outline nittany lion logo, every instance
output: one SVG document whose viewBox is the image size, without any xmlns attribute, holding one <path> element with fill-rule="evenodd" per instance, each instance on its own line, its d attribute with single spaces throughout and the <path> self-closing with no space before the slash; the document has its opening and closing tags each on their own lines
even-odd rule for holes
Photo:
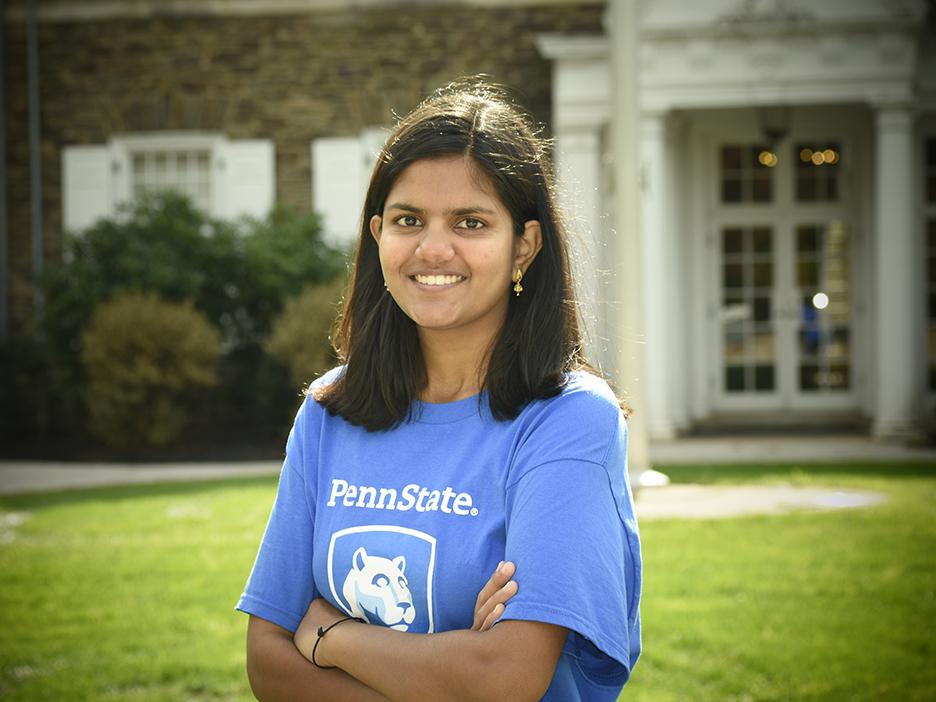
<svg viewBox="0 0 936 702">
<path fill-rule="evenodd" d="M 366 619 L 369 623 L 382 625 L 401 631 L 415 633 L 434 633 L 433 580 L 436 546 L 436 538 L 418 530 L 388 525 L 370 525 L 344 529 L 332 534 L 327 563 L 329 585 L 335 601 L 346 613 Z"/>
<path fill-rule="evenodd" d="M 415 618 L 412 598 L 404 572 L 406 564 L 405 557 L 401 555 L 391 560 L 383 557 L 368 555 L 364 547 L 360 547 L 354 553 L 352 567 L 344 581 L 343 590 L 344 599 L 351 604 L 353 615 L 365 618 L 370 623 L 381 623 L 393 629 L 406 632 Z"/>
</svg>

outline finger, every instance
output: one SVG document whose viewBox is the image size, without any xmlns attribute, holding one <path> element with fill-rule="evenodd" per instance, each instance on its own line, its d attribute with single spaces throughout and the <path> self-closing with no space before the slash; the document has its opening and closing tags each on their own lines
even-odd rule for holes
<svg viewBox="0 0 936 702">
<path fill-rule="evenodd" d="M 479 631 L 488 631 L 493 625 L 503 614 L 505 610 L 504 604 L 498 603 L 487 616 L 482 625 Z"/>
<path fill-rule="evenodd" d="M 505 611 L 507 601 L 517 594 L 518 590 L 518 582 L 511 580 L 491 598 L 490 603 L 493 605 L 485 616 L 480 631 L 484 631 L 491 628 L 496 621 L 502 616 Z"/>
<path fill-rule="evenodd" d="M 481 627 L 493 610 L 500 606 L 502 609 L 506 602 L 516 594 L 518 590 L 518 583 L 512 580 L 494 593 L 485 604 L 477 610 L 475 620 L 477 630 L 481 630 Z"/>
<path fill-rule="evenodd" d="M 494 572 L 478 594 L 475 605 L 475 611 L 479 608 L 500 585 L 496 585 L 492 587 L 492 585 L 497 579 L 504 565 L 504 561 L 501 560 Z"/>
<path fill-rule="evenodd" d="M 515 570 L 515 566 L 512 562 L 502 563 L 502 567 L 493 574 L 480 593 L 476 601 L 475 608 L 475 615 L 472 628 L 477 629 L 483 622 L 485 617 L 493 605 L 486 606 L 493 596 L 509 581 Z"/>
<path fill-rule="evenodd" d="M 495 592 L 510 580 L 515 570 L 515 565 L 511 562 L 502 562 L 491 576 L 477 597 L 475 608 L 477 609 L 487 601 Z"/>
</svg>

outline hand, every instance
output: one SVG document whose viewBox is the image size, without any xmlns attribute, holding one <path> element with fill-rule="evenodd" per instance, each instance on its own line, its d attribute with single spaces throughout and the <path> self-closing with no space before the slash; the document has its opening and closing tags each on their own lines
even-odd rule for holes
<svg viewBox="0 0 936 702">
<path fill-rule="evenodd" d="M 511 579 L 515 571 L 515 564 L 511 562 L 502 562 L 479 594 L 476 603 L 472 630 L 481 632 L 489 630 L 505 611 L 505 603 L 518 592 L 518 583 Z"/>
<path fill-rule="evenodd" d="M 317 632 L 320 626 L 325 628 L 348 615 L 333 607 L 325 598 L 316 598 L 310 605 L 294 635 L 293 639 L 297 648 L 303 656 L 312 662 L 313 648 L 318 637 Z M 332 665 L 326 658 L 326 641 L 319 645 L 316 655 L 316 662 L 321 666 Z M 347 622 L 341 626 L 352 626 L 355 622 Z"/>
</svg>

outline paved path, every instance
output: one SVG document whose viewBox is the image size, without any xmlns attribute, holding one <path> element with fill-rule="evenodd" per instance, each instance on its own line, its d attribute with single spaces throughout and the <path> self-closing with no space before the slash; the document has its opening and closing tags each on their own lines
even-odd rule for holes
<svg viewBox="0 0 936 702">
<path fill-rule="evenodd" d="M 276 475 L 282 464 L 278 461 L 198 463 L 137 464 L 125 463 L 81 463 L 22 461 L 0 461 L 0 494 L 8 494 L 118 485 L 205 480 L 261 475 Z"/>
<path fill-rule="evenodd" d="M 674 484 L 663 487 L 643 488 L 638 494 L 636 502 L 637 514 L 640 521 L 671 518 L 692 519 L 728 518 L 756 514 L 775 514 L 799 510 L 850 509 L 871 506 L 882 502 L 887 498 L 882 494 L 868 491 L 823 489 L 789 486 L 735 486 Z"/>
<path fill-rule="evenodd" d="M 638 518 L 642 521 L 665 518 L 705 519 L 731 517 L 763 513 L 777 513 L 800 509 L 856 508 L 881 502 L 885 498 L 877 493 L 784 486 L 711 486 L 679 484 L 641 489 L 637 499 Z M 280 462 L 165 464 L 78 464 L 35 462 L 0 462 L 0 494 L 10 494 L 106 486 L 217 479 L 243 476 L 276 475 L 280 468 Z"/>
<path fill-rule="evenodd" d="M 693 437 L 651 442 L 650 449 L 655 464 L 678 464 L 813 461 L 833 462 L 844 461 L 883 461 L 921 461 L 936 465 L 936 446 L 922 447 L 913 447 L 901 444 L 878 441 L 866 436 L 833 435 L 829 436 L 725 437 Z"/>
<path fill-rule="evenodd" d="M 877 442 L 865 437 L 810 437 L 732 438 L 694 438 L 652 443 L 651 450 L 655 462 L 661 464 L 698 463 L 734 463 L 770 461 L 922 461 L 936 465 L 936 448 L 921 449 Z M 804 509 L 852 508 L 871 505 L 884 498 L 873 493 L 787 486 L 706 486 L 682 484 L 642 489 L 638 498 L 638 514 L 641 519 L 676 517 L 685 518 L 713 518 Z M 25 462 L 0 461 L 0 495 L 114 485 L 218 479 L 232 477 L 278 474 L 280 461 L 149 464 Z"/>
</svg>

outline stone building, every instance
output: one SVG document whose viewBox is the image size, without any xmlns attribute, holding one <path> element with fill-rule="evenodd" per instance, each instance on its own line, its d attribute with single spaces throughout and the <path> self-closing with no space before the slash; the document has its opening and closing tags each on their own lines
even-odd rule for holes
<svg viewBox="0 0 936 702">
<path fill-rule="evenodd" d="M 647 426 L 652 437 L 665 438 L 698 427 L 739 424 L 858 426 L 880 437 L 912 437 L 932 415 L 936 388 L 936 68 L 932 2 L 874 0 L 645 0 L 639 4 L 639 107 L 643 277 L 633 285 L 644 298 Z M 31 213 L 27 2 L 9 2 L 4 15 L 5 243 L 1 300 L 4 330 L 14 335 L 32 313 L 31 278 L 39 256 L 58 257 L 62 230 L 81 228 L 153 185 L 175 185 L 214 215 L 263 214 L 274 201 L 324 213 L 328 235 L 338 241 L 354 237 L 369 166 L 389 124 L 430 90 L 459 76 L 482 73 L 516 88 L 522 101 L 555 134 L 557 169 L 567 206 L 584 238 L 578 259 L 594 356 L 614 374 L 619 337 L 610 282 L 614 273 L 609 134 L 614 125 L 611 45 L 621 33 L 604 2 L 482 0 L 405 2 L 389 0 L 46 0 L 38 4 L 38 162 L 41 168 L 41 227 Z"/>
</svg>

